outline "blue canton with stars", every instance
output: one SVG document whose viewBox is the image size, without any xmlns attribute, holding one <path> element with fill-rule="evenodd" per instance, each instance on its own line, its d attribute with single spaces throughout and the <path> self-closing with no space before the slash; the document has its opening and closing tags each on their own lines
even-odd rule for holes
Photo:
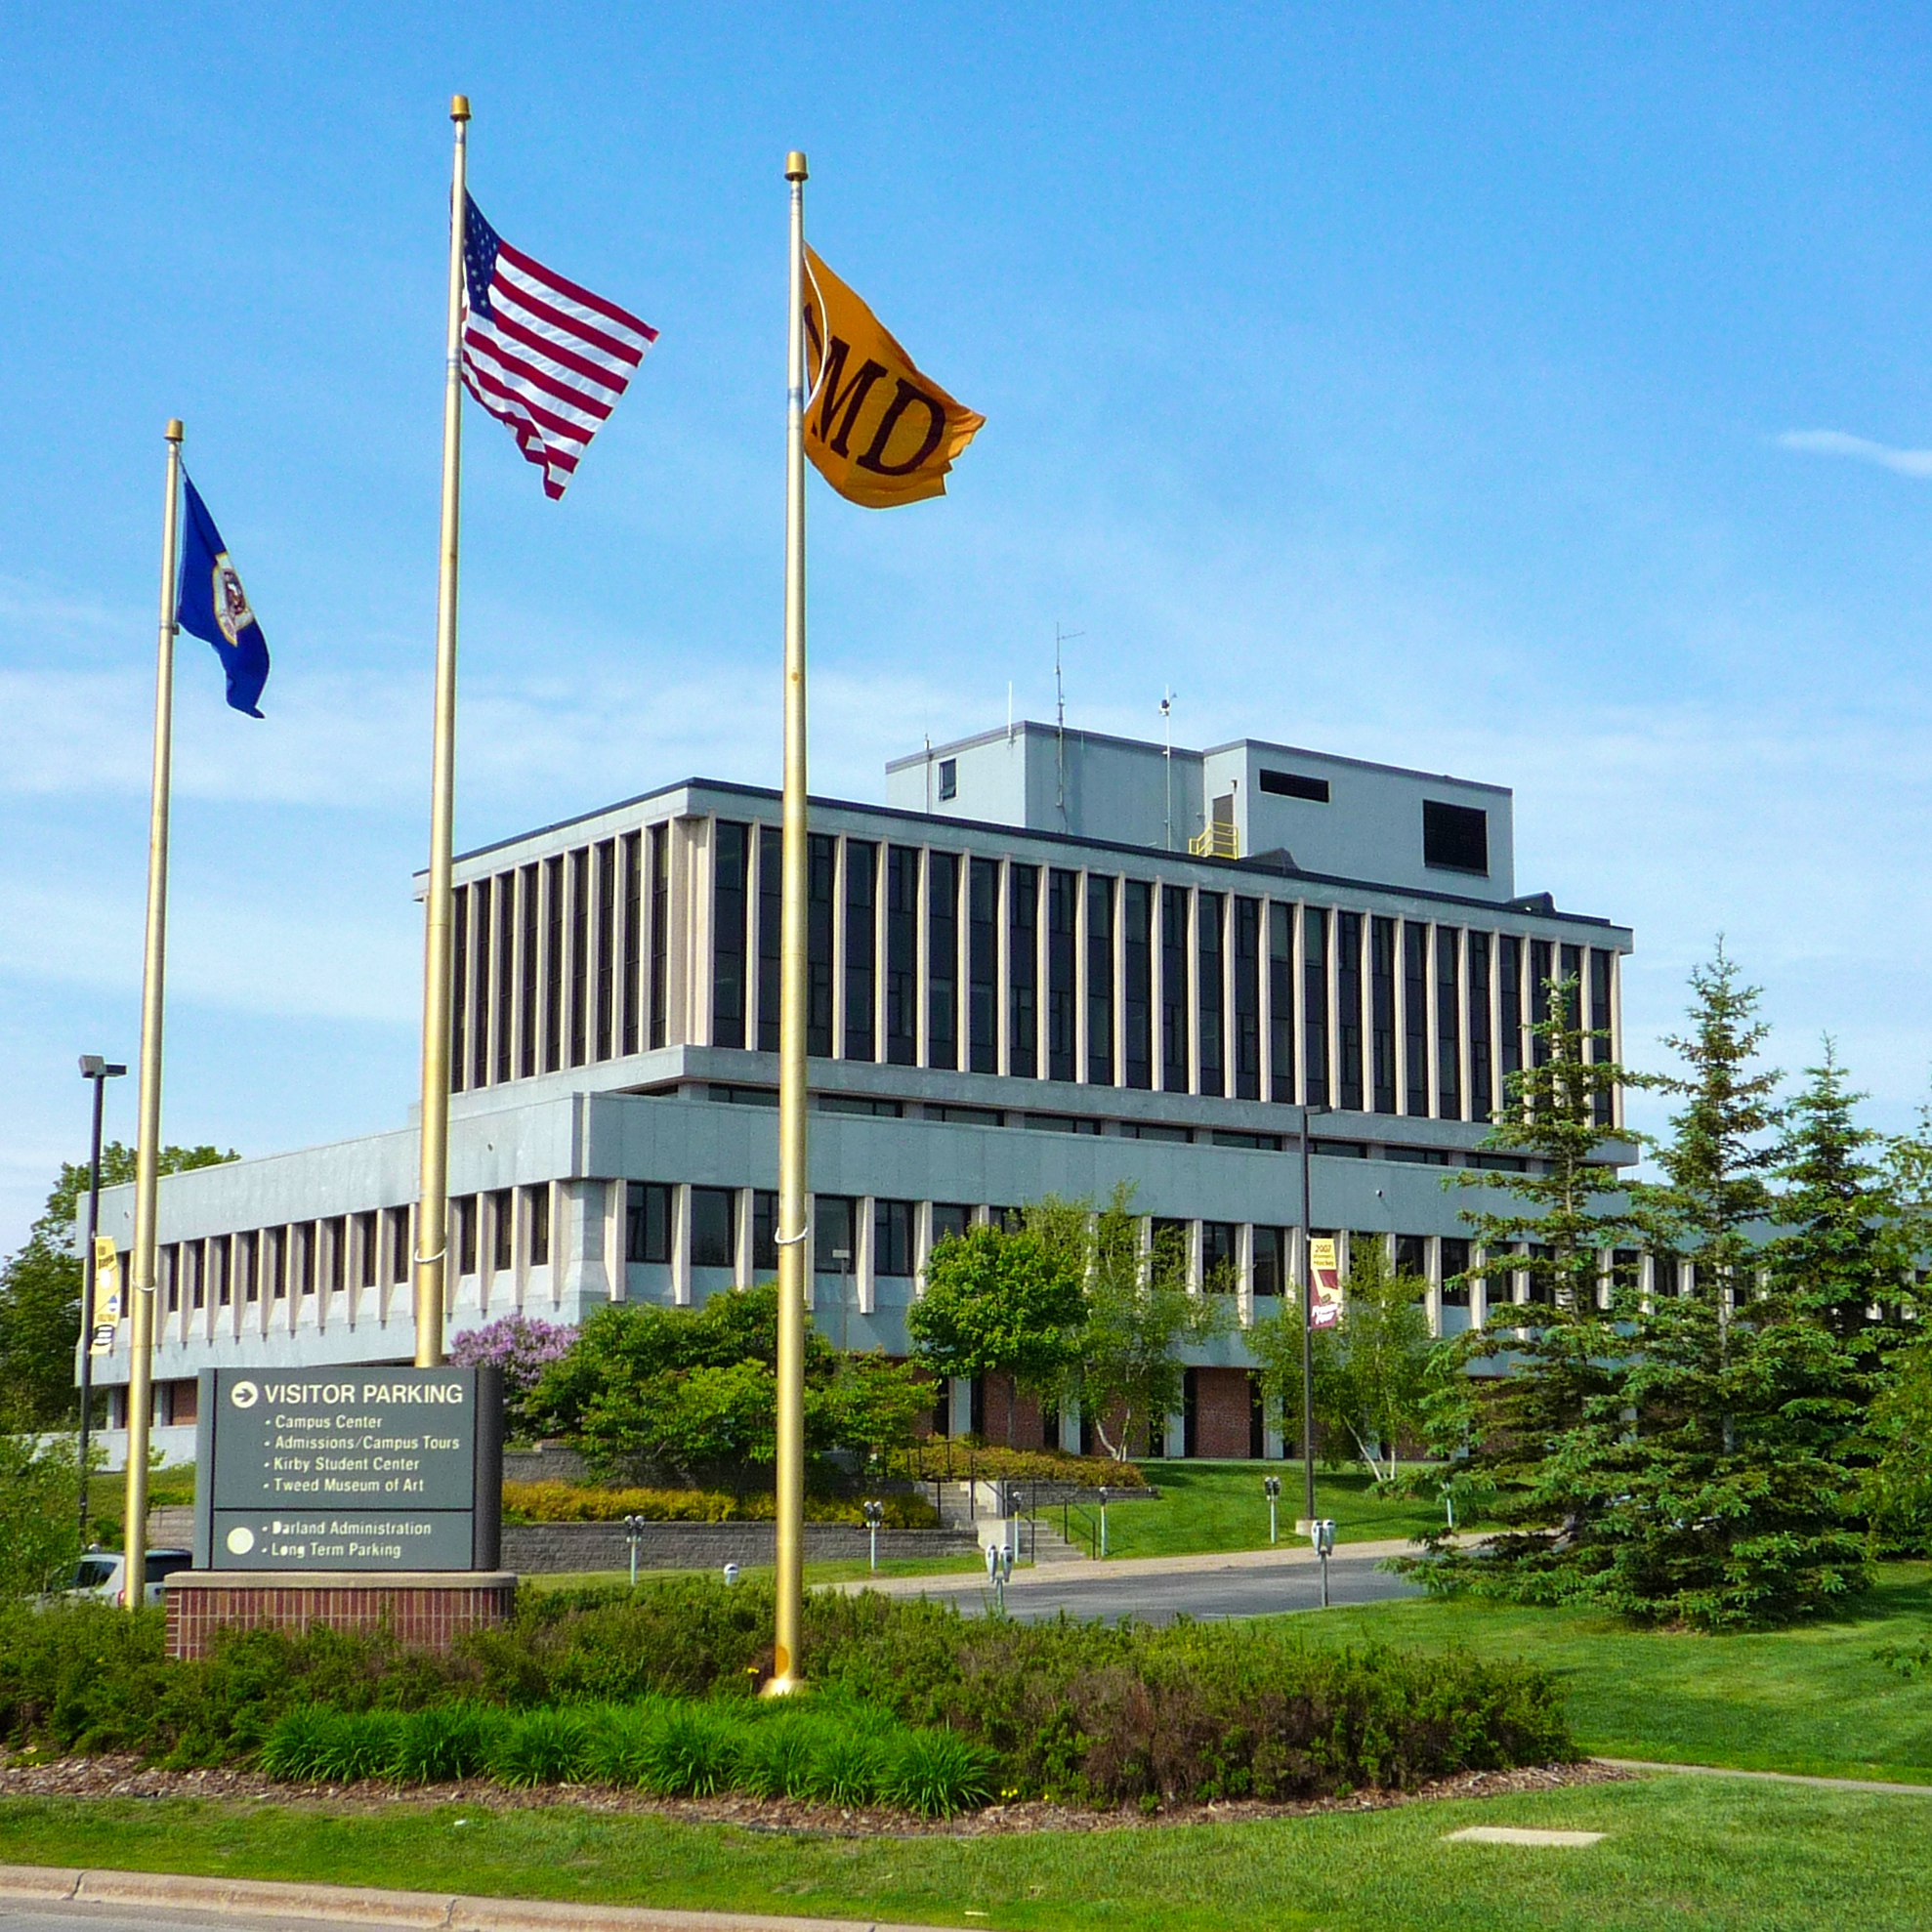
<svg viewBox="0 0 1932 1932">
<path fill-rule="evenodd" d="M 466 194 L 464 256 L 468 299 L 471 313 L 486 317 L 493 314 L 489 294 L 501 242 L 497 233 L 482 214 L 474 200 Z"/>
</svg>

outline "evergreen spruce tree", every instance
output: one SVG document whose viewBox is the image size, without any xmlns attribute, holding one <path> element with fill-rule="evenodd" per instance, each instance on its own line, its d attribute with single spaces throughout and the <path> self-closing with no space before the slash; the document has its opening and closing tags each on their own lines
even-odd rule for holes
<svg viewBox="0 0 1932 1932">
<path fill-rule="evenodd" d="M 1633 1189 L 1654 1253 L 1688 1253 L 1691 1281 L 1659 1284 L 1642 1305 L 1630 1336 L 1624 1384 L 1629 1427 L 1615 1458 L 1621 1488 L 1604 1522 L 1604 1561 L 1589 1579 L 1594 1600 L 1629 1615 L 1714 1629 L 1792 1619 L 1821 1610 L 1862 1581 L 1862 1542 L 1852 1516 L 1857 1489 L 1847 1455 L 1857 1415 L 1855 1350 L 1832 1324 L 1850 1290 L 1842 1263 L 1857 1249 L 1849 1227 L 1860 1211 L 1856 1132 L 1837 1070 L 1824 1070 L 1788 1120 L 1776 1102 L 1777 1073 L 1757 1063 L 1768 1029 L 1757 1016 L 1758 990 L 1745 985 L 1720 944 L 1712 962 L 1693 972 L 1690 1027 L 1670 1044 L 1684 1070 L 1656 1083 L 1684 1102 L 1657 1155 L 1664 1179 Z M 1783 1167 L 1791 1197 L 1780 1209 L 1769 1181 Z M 1781 1211 L 1788 1231 L 1782 1245 L 1771 1231 Z"/>
<path fill-rule="evenodd" d="M 1501 1529 L 1475 1553 L 1436 1545 L 1418 1568 L 1436 1588 L 1467 1588 L 1528 1600 L 1561 1601 L 1588 1591 L 1582 1579 L 1602 1559 L 1593 1553 L 1620 1485 L 1616 1466 L 1624 1401 L 1627 1310 L 1604 1267 L 1605 1253 L 1638 1238 L 1615 1169 L 1603 1161 L 1616 1090 L 1634 1077 L 1609 1059 L 1609 1036 L 1582 1027 L 1577 981 L 1549 981 L 1546 1019 L 1533 1027 L 1531 1064 L 1508 1077 L 1505 1101 L 1482 1146 L 1524 1160 L 1521 1172 L 1463 1172 L 1451 1184 L 1484 1190 L 1483 1203 L 1463 1215 L 1483 1252 L 1471 1275 L 1487 1275 L 1491 1302 L 1485 1323 L 1439 1345 L 1433 1366 L 1429 1432 L 1439 1452 L 1464 1458 L 1454 1488 L 1481 1498 L 1482 1516 Z M 1518 1271 L 1531 1277 L 1533 1308 L 1508 1300 L 1510 1276 Z"/>
</svg>

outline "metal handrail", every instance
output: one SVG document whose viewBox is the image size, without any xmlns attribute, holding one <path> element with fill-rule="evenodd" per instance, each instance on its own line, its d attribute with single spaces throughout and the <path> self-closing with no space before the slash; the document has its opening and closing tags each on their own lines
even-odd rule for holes
<svg viewBox="0 0 1932 1932">
<path fill-rule="evenodd" d="M 1199 832 L 1189 840 L 1189 851 L 1192 856 L 1236 860 L 1239 858 L 1238 827 L 1231 821 L 1211 821 Z"/>
</svg>

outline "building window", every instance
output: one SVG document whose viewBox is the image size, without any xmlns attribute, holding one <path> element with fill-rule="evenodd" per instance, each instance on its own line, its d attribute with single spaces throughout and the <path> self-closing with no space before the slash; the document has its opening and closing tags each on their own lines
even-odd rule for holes
<svg viewBox="0 0 1932 1932">
<path fill-rule="evenodd" d="M 269 1285 L 271 1299 L 277 1300 L 285 1298 L 287 1291 L 286 1256 L 287 1252 L 287 1230 L 279 1228 L 264 1230 L 261 1237 L 263 1275 Z"/>
<path fill-rule="evenodd" d="M 254 1231 L 236 1234 L 233 1240 L 231 1279 L 239 1287 L 241 1301 L 254 1304 L 259 1298 L 258 1256 L 259 1237 Z"/>
<path fill-rule="evenodd" d="M 1338 1076 L 1336 1106 L 1345 1111 L 1361 1111 L 1364 1103 L 1363 1030 L 1362 914 L 1344 911 L 1336 913 L 1336 1029 L 1338 1051 Z"/>
<path fill-rule="evenodd" d="M 782 901 L 782 837 L 777 828 L 762 827 L 759 833 L 758 861 L 758 1000 L 757 1046 L 760 1051 L 777 1054 L 780 1046 Z"/>
<path fill-rule="evenodd" d="M 581 848 L 568 854 L 570 948 L 567 992 L 569 1014 L 570 1067 L 584 1066 L 587 1057 L 590 982 L 589 924 L 590 876 L 589 848 Z"/>
<path fill-rule="evenodd" d="M 1151 1228 L 1151 1244 L 1153 1253 L 1158 1266 L 1187 1280 L 1190 1272 L 1191 1224 L 1187 1220 L 1161 1217 L 1154 1217 Z"/>
<path fill-rule="evenodd" d="M 969 863 L 969 1012 L 971 1071 L 997 1073 L 997 947 L 998 861 L 975 858 Z"/>
<path fill-rule="evenodd" d="M 1236 1097 L 1246 1100 L 1260 1100 L 1260 902 L 1250 899 L 1239 898 L 1234 903 L 1234 987 L 1235 1020 L 1234 1037 Z"/>
<path fill-rule="evenodd" d="M 927 1027 L 928 1064 L 937 1069 L 958 1069 L 958 976 L 960 860 L 957 854 L 931 852 L 927 861 Z"/>
<path fill-rule="evenodd" d="M 378 1214 L 374 1211 L 365 1211 L 356 1216 L 357 1259 L 357 1278 L 359 1287 L 366 1289 L 376 1286 L 378 1255 Z"/>
<path fill-rule="evenodd" d="M 666 1045 L 668 1018 L 668 961 L 670 879 L 670 827 L 661 823 L 651 828 L 651 862 L 650 975 L 648 1039 L 651 1049 Z"/>
<path fill-rule="evenodd" d="M 1441 1301 L 1444 1306 L 1467 1308 L 1470 1304 L 1470 1289 L 1468 1277 L 1471 1266 L 1471 1245 L 1468 1239 L 1446 1237 L 1441 1239 Z"/>
<path fill-rule="evenodd" d="M 621 975 L 622 1021 L 621 1026 L 621 1052 L 626 1056 L 636 1054 L 640 1046 L 639 1000 L 642 948 L 641 915 L 642 903 L 641 834 L 626 834 L 620 844 L 621 894 L 623 906 L 623 938 Z"/>
<path fill-rule="evenodd" d="M 1293 907 L 1276 903 L 1269 907 L 1270 1099 L 1279 1104 L 1293 1104 L 1297 1098 L 1295 1087 L 1297 1008 L 1294 976 Z"/>
<path fill-rule="evenodd" d="M 1330 788 L 1328 779 L 1298 774 L 1263 768 L 1257 774 L 1258 788 L 1266 793 L 1326 804 L 1330 799 Z"/>
<path fill-rule="evenodd" d="M 873 1231 L 873 1272 L 876 1277 L 895 1278 L 910 1277 L 913 1272 L 914 1246 L 913 1242 L 914 1205 L 910 1200 L 877 1199 L 874 1204 Z"/>
<path fill-rule="evenodd" d="M 520 1072 L 525 1078 L 536 1074 L 538 1046 L 539 925 L 540 873 L 537 864 L 522 867 L 518 907 L 523 954 L 520 992 Z"/>
<path fill-rule="evenodd" d="M 1370 920 L 1370 1028 L 1372 1105 L 1376 1113 L 1396 1114 L 1396 1001 L 1395 979 L 1396 925 L 1394 919 L 1377 916 Z"/>
<path fill-rule="evenodd" d="M 1403 930 L 1404 971 L 1404 1029 L 1406 1052 L 1405 1113 L 1411 1115 L 1427 1115 L 1430 1112 L 1428 1050 L 1427 973 L 1427 928 L 1413 921 L 1406 921 Z"/>
<path fill-rule="evenodd" d="M 1426 1279 L 1428 1237 L 1417 1235 L 1397 1235 L 1394 1239 L 1393 1264 L 1395 1273 Z"/>
<path fill-rule="evenodd" d="M 1498 996 L 1500 1012 L 1498 1050 L 1499 1102 L 1509 1099 L 1509 1082 L 1522 1069 L 1522 985 L 1523 942 L 1519 937 L 1498 934 Z"/>
<path fill-rule="evenodd" d="M 1007 1072 L 1015 1077 L 1037 1077 L 1038 920 L 1039 867 L 1012 863 L 1008 869 L 1008 961 L 1009 994 Z"/>
<path fill-rule="evenodd" d="M 1055 867 L 1049 871 L 1047 897 L 1047 1017 L 1048 1077 L 1059 1082 L 1076 1079 L 1076 1010 L 1075 1003 L 1076 933 L 1079 874 Z"/>
<path fill-rule="evenodd" d="M 712 1045 L 741 1049 L 745 1044 L 748 854 L 749 826 L 720 819 L 714 825 L 713 922 Z"/>
<path fill-rule="evenodd" d="M 1493 1071 L 1491 1049 L 1491 934 L 1470 931 L 1467 937 L 1467 949 L 1471 1118 L 1482 1122 L 1491 1119 L 1493 1101 Z"/>
<path fill-rule="evenodd" d="M 459 1277 L 474 1276 L 478 1271 L 479 1236 L 479 1196 L 461 1197 L 450 1205 L 455 1218 L 457 1235 L 456 1247 Z"/>
<path fill-rule="evenodd" d="M 1218 1096 L 1226 1092 L 1224 986 L 1223 977 L 1225 946 L 1223 894 L 1201 892 L 1197 901 L 1197 946 L 1198 962 L 1199 1093 Z"/>
<path fill-rule="evenodd" d="M 1114 1083 L 1113 915 L 1114 881 L 1109 877 L 1089 876 L 1086 885 L 1086 946 L 1087 1079 L 1091 1084 L 1110 1085 Z"/>
<path fill-rule="evenodd" d="M 1590 955 L 1590 1028 L 1597 1036 L 1590 1042 L 1589 1058 L 1595 1064 L 1607 1064 L 1613 1059 L 1611 976 L 1613 954 L 1602 948 L 1592 948 Z M 1606 1089 L 1596 1094 L 1593 1100 L 1593 1124 L 1606 1128 L 1614 1124 L 1613 1095 Z"/>
<path fill-rule="evenodd" d="M 177 1250 L 179 1275 L 184 1279 L 189 1309 L 198 1311 L 203 1308 L 205 1301 L 205 1273 L 203 1263 L 203 1245 L 199 1241 L 184 1243 Z"/>
<path fill-rule="evenodd" d="M 778 1267 L 777 1226 L 778 1197 L 775 1191 L 758 1190 L 753 1193 L 751 1226 L 751 1267 L 755 1273 L 776 1274 Z"/>
<path fill-rule="evenodd" d="M 1554 975 L 1553 945 L 1548 941 L 1533 940 L 1530 947 L 1532 964 L 1530 988 L 1531 1053 L 1532 1064 L 1539 1068 L 1550 1060 L 1550 1043 L 1538 1029 L 1546 1027 L 1550 1017 L 1549 1000 L 1550 983 Z"/>
<path fill-rule="evenodd" d="M 733 1189 L 694 1187 L 690 1191 L 691 1241 L 691 1262 L 693 1267 L 733 1269 L 735 1258 L 735 1200 Z"/>
<path fill-rule="evenodd" d="M 616 849 L 614 840 L 601 842 L 596 849 L 597 906 L 594 1056 L 602 1062 L 612 1057 L 615 1017 L 616 937 L 617 910 L 615 894 Z"/>
<path fill-rule="evenodd" d="M 1234 1292 L 1238 1284 L 1239 1255 L 1239 1229 L 1238 1224 L 1204 1220 L 1201 1230 L 1201 1263 L 1203 1288 L 1211 1291 Z"/>
<path fill-rule="evenodd" d="M 971 1225 L 973 1210 L 969 1204 L 934 1202 L 931 1211 L 931 1239 L 935 1248 L 944 1240 L 949 1239 L 963 1239 Z"/>
<path fill-rule="evenodd" d="M 1460 1011 L 1461 995 L 1457 930 L 1440 925 L 1435 930 L 1437 1006 L 1438 1117 L 1457 1120 L 1461 1115 L 1460 1043 Z"/>
<path fill-rule="evenodd" d="M 1303 1009 L 1307 1104 L 1323 1107 L 1329 1102 L 1328 1046 L 1327 914 L 1324 908 L 1308 906 L 1303 909 Z"/>
<path fill-rule="evenodd" d="M 886 948 L 886 1058 L 889 1063 L 905 1067 L 917 1064 L 917 951 L 919 850 L 892 845 L 887 853 L 885 927 Z"/>
<path fill-rule="evenodd" d="M 452 911 L 451 953 L 453 977 L 451 994 L 449 1050 L 450 1084 L 452 1091 L 463 1091 L 467 1068 L 466 1028 L 469 1005 L 468 992 L 471 963 L 468 946 L 469 920 L 468 913 L 469 891 L 459 887 L 451 893 Z"/>
<path fill-rule="evenodd" d="M 348 1217 L 339 1215 L 322 1224 L 327 1243 L 326 1278 L 328 1292 L 341 1294 L 347 1287 L 347 1258 Z"/>
<path fill-rule="evenodd" d="M 506 1274 L 514 1267 L 513 1227 L 514 1192 L 503 1188 L 491 1194 L 491 1267 L 495 1273 Z"/>
<path fill-rule="evenodd" d="M 1583 1029 L 1582 1010 L 1582 948 L 1573 945 L 1565 945 L 1560 948 L 1560 978 L 1566 987 L 1563 1023 L 1567 1029 L 1577 1031 Z"/>
<path fill-rule="evenodd" d="M 290 1231 L 292 1271 L 295 1275 L 299 1296 L 306 1298 L 315 1295 L 317 1283 L 317 1225 L 314 1223 L 292 1224 Z"/>
<path fill-rule="evenodd" d="M 846 843 L 844 975 L 845 979 L 844 1058 L 870 1062 L 876 1058 L 874 1002 L 876 962 L 876 845 L 849 839 Z"/>
<path fill-rule="evenodd" d="M 833 955 L 837 840 L 830 835 L 811 834 L 808 843 L 808 897 L 807 919 L 808 962 L 807 1052 L 814 1057 L 829 1058 L 833 1049 Z"/>
<path fill-rule="evenodd" d="M 389 1284 L 402 1284 L 412 1277 L 411 1235 L 411 1210 L 405 1205 L 389 1210 L 389 1261 L 387 1278 Z"/>
<path fill-rule="evenodd" d="M 548 1266 L 551 1258 L 551 1187 L 547 1184 L 538 1184 L 525 1190 L 526 1261 L 531 1268 Z"/>
<path fill-rule="evenodd" d="M 491 1066 L 489 1029 L 492 1006 L 491 967 L 493 948 L 493 881 L 483 878 L 471 887 L 471 937 L 475 985 L 470 1045 L 471 1057 L 470 1086 L 481 1088 L 488 1083 Z"/>
<path fill-rule="evenodd" d="M 1425 866 L 1487 876 L 1489 871 L 1487 818 L 1485 810 L 1426 799 L 1423 805 L 1423 843 Z"/>
<path fill-rule="evenodd" d="M 666 1184 L 631 1182 L 627 1186 L 625 1248 L 627 1263 L 668 1265 L 671 1259 L 672 1191 Z"/>
<path fill-rule="evenodd" d="M 849 1276 L 856 1266 L 858 1215 L 856 1199 L 841 1196 L 817 1196 L 813 1203 L 815 1261 L 816 1272 L 820 1275 Z"/>
<path fill-rule="evenodd" d="M 515 998 L 516 872 L 509 872 L 497 879 L 494 892 L 495 960 L 491 975 L 494 1079 L 499 1083 L 510 1080 L 513 1070 L 512 1055 Z"/>
<path fill-rule="evenodd" d="M 1188 932 L 1188 896 L 1186 890 L 1164 882 L 1160 887 L 1161 948 L 1162 1087 L 1164 1091 L 1187 1092 L 1190 1088 L 1190 1034 L 1192 1002 Z"/>
<path fill-rule="evenodd" d="M 1123 1032 L 1125 1084 L 1130 1088 L 1151 1089 L 1153 1076 L 1152 903 L 1153 887 L 1146 882 L 1126 881 L 1123 890 Z"/>
<path fill-rule="evenodd" d="M 564 954 L 564 861 L 560 855 L 544 862 L 544 897 L 545 955 L 543 965 L 545 1017 L 544 1021 L 543 1071 L 556 1071 L 561 1067 L 563 999 L 565 967 Z"/>
<path fill-rule="evenodd" d="M 957 781 L 956 759 L 939 760 L 939 796 L 942 802 L 952 802 L 957 797 Z"/>
<path fill-rule="evenodd" d="M 1279 1298 L 1286 1292 L 1287 1275 L 1288 1231 L 1281 1227 L 1256 1226 L 1253 1231 L 1252 1293 L 1257 1298 Z"/>
</svg>

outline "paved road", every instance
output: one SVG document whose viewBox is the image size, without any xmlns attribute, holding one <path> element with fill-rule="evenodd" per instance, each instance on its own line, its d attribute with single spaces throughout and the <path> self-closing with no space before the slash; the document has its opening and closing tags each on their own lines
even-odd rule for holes
<svg viewBox="0 0 1932 1932">
<path fill-rule="evenodd" d="M 1113 1621 L 1127 1617 L 1162 1625 L 1181 1614 L 1203 1619 L 1255 1617 L 1321 1607 L 1320 1565 L 1300 1551 L 1269 1561 L 1247 1553 L 1239 1561 L 1209 1567 L 1198 1558 L 1167 1570 L 1149 1565 L 1056 1564 L 1022 1573 L 1005 1592 L 1008 1614 L 1021 1620 L 1039 1620 L 1066 1612 L 1075 1617 Z M 1377 1568 L 1385 1552 L 1349 1554 L 1344 1547 L 1329 1563 L 1330 1601 L 1337 1606 L 1374 1603 L 1420 1594 L 1416 1585 Z M 983 1580 L 935 1576 L 915 1583 L 904 1578 L 899 1591 L 952 1603 L 968 1615 L 986 1610 L 992 1594 Z"/>
</svg>

